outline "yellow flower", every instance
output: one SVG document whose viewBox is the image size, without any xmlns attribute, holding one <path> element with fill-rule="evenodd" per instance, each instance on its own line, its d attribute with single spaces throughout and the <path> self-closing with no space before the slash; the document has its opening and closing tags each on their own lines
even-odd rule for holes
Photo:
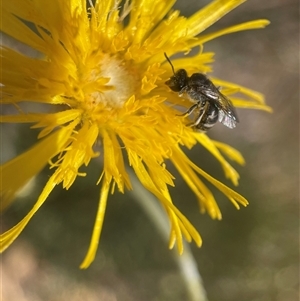
<svg viewBox="0 0 300 301">
<path fill-rule="evenodd" d="M 90 8 L 86 8 L 86 0 L 54 1 L 29 0 L 3 0 L 1 31 L 37 50 L 42 54 L 39 58 L 31 58 L 7 47 L 2 47 L 2 103 L 16 107 L 16 114 L 1 116 L 1 122 L 33 124 L 32 128 L 41 128 L 37 144 L 27 151 L 1 166 L 1 208 L 8 206 L 18 191 L 48 163 L 53 172 L 32 209 L 17 225 L 1 235 L 1 251 L 5 250 L 18 236 L 52 191 L 60 183 L 68 190 L 78 176 L 86 176 L 81 170 L 83 165 L 88 165 L 94 157 L 103 156 L 103 167 L 97 184 L 101 185 L 99 206 L 89 249 L 80 267 L 87 268 L 94 259 L 99 241 L 108 195 L 116 189 L 121 192 L 131 188 L 130 178 L 126 170 L 127 163 L 133 169 L 142 185 L 160 200 L 170 220 L 170 249 L 176 242 L 179 253 L 183 251 L 182 235 L 189 242 L 194 240 L 197 245 L 201 245 L 200 235 L 187 219 L 175 206 L 169 193 L 168 186 L 174 186 L 174 178 L 167 168 L 165 162 L 171 161 L 197 197 L 202 212 L 207 212 L 213 219 L 221 219 L 221 212 L 211 192 L 200 179 L 199 174 L 222 191 L 237 208 L 248 204 L 247 200 L 209 175 L 193 163 L 182 150 L 182 146 L 190 148 L 199 143 L 210 151 L 222 165 L 226 176 L 237 186 L 239 176 L 226 160 L 225 157 L 243 164 L 243 157 L 230 146 L 212 140 L 205 134 L 197 132 L 187 125 L 187 118 L 179 116 L 178 105 L 188 108 L 191 104 L 170 90 L 165 83 L 172 75 L 172 70 L 164 56 L 164 51 L 170 56 L 180 52 L 186 53 L 198 46 L 200 50 L 197 55 L 172 60 L 175 69 L 184 68 L 190 75 L 194 72 L 210 72 L 213 54 L 203 52 L 203 43 L 222 35 L 238 31 L 265 27 L 269 22 L 265 20 L 252 21 L 206 35 L 198 35 L 229 11 L 241 4 L 245 0 L 215 0 L 189 18 L 181 17 L 179 11 L 171 11 L 174 0 L 133 0 L 120 8 L 120 1 L 98 0 Z M 271 110 L 264 103 L 263 96 L 256 92 L 224 81 L 214 80 L 215 84 L 223 87 L 222 93 L 229 95 L 234 105 L 239 107 Z M 50 113 L 38 112 L 25 112 L 17 105 L 23 101 L 51 105 Z M 34 31 L 27 26 L 28 22 L 34 26 Z M 237 92 L 244 97 L 233 96 Z"/>
</svg>

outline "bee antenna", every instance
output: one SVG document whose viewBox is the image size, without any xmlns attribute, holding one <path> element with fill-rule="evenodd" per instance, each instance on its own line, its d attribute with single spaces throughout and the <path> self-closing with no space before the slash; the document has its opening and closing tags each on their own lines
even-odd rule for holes
<svg viewBox="0 0 300 301">
<path fill-rule="evenodd" d="M 175 76 L 175 71 L 173 65 L 170 60 L 166 53 L 164 53 L 164 57 L 165 56 L 167 60 L 170 64 L 172 68 L 173 73 Z"/>
</svg>

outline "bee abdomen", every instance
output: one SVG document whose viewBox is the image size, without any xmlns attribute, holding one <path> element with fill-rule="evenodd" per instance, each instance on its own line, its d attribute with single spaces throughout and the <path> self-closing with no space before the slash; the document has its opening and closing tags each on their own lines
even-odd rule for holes
<svg viewBox="0 0 300 301">
<path fill-rule="evenodd" d="M 216 124 L 218 120 L 219 110 L 213 105 L 209 104 L 207 109 L 202 116 L 200 120 L 197 120 L 197 121 L 194 125 L 195 128 L 201 131 L 206 132 Z"/>
</svg>

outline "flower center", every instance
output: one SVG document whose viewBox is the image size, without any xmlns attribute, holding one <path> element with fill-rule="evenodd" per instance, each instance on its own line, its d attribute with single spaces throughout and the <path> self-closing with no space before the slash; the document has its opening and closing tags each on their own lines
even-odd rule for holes
<svg viewBox="0 0 300 301">
<path fill-rule="evenodd" d="M 125 62 L 114 57 L 108 55 L 104 55 L 101 59 L 101 63 L 97 66 L 91 70 L 90 75 L 89 82 L 102 82 L 101 88 L 85 94 L 86 100 L 90 106 L 96 106 L 100 105 L 106 109 L 121 108 L 124 104 L 137 90 L 139 81 L 138 80 L 138 73 L 134 71 L 132 67 L 128 66 Z"/>
</svg>

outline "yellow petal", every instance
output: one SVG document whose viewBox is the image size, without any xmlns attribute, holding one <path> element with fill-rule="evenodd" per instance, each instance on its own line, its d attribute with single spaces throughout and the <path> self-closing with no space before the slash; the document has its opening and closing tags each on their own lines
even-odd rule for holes
<svg viewBox="0 0 300 301">
<path fill-rule="evenodd" d="M 166 195 L 157 189 L 152 179 L 149 175 L 145 167 L 141 161 L 135 153 L 130 152 L 128 153 L 129 157 L 130 163 L 134 170 L 138 178 L 144 187 L 156 196 L 162 203 L 167 211 L 168 215 L 169 215 L 172 226 L 173 231 L 175 231 L 177 245 L 179 252 L 182 252 L 183 248 L 181 231 L 180 232 L 178 227 L 184 226 L 199 247 L 202 242 L 200 235 L 197 231 L 191 224 L 185 216 L 172 204 L 171 199 L 166 197 Z M 177 222 L 177 218 L 181 220 L 182 224 Z M 171 230 L 171 236 L 172 232 Z"/>
<path fill-rule="evenodd" d="M 30 211 L 19 223 L 9 230 L 4 233 L 0 235 L 0 253 L 1 253 L 13 243 L 13 242 L 19 235 L 28 223 L 33 216 L 38 210 L 47 198 L 53 189 L 56 185 L 57 184 L 53 181 L 53 177 L 51 177 L 45 186 L 41 194 L 33 208 Z"/>
<path fill-rule="evenodd" d="M 266 27 L 269 23 L 270 25 L 270 21 L 262 19 L 263 20 L 257 20 L 246 22 L 223 29 L 206 35 L 202 35 L 196 40 L 198 41 L 193 41 L 189 43 L 190 47 L 194 47 L 200 44 L 202 44 L 221 36 L 232 33 L 237 32 L 248 30 L 256 29 L 260 29 Z"/>
<path fill-rule="evenodd" d="M 228 88 L 231 89 L 232 89 L 233 93 L 239 92 L 247 96 L 261 104 L 263 104 L 265 103 L 265 99 L 263 94 L 248 88 L 246 88 L 237 84 L 222 80 L 218 79 L 214 77 L 211 77 L 212 80 L 216 86 L 221 86 L 222 88 L 222 93 L 229 95 L 223 91 Z"/>
<path fill-rule="evenodd" d="M 230 98 L 236 107 L 248 109 L 256 109 L 264 111 L 271 113 L 273 112 L 273 109 L 271 107 L 264 104 L 258 103 L 253 101 L 249 101 L 247 100 L 234 97 L 232 97 Z"/>
<path fill-rule="evenodd" d="M 211 140 L 216 147 L 230 159 L 240 164 L 240 165 L 244 165 L 245 163 L 245 161 L 241 153 L 232 147 L 226 144 L 219 142 L 220 141 Z"/>
<path fill-rule="evenodd" d="M 217 148 L 207 135 L 203 134 L 195 133 L 194 135 L 198 142 L 205 148 L 220 162 L 225 174 L 226 178 L 230 179 L 235 186 L 237 186 L 238 185 L 239 175 L 235 169 L 229 164 L 221 154 Z"/>
<path fill-rule="evenodd" d="M 208 212 L 212 219 L 216 219 L 220 220 L 222 217 L 221 212 L 212 193 L 207 187 L 200 179 L 199 177 L 194 171 L 189 164 L 187 164 L 185 159 L 185 155 L 179 148 L 176 152 L 174 151 L 172 158 L 172 162 L 183 178 L 187 184 L 197 197 L 199 204 L 202 213 Z"/>
<path fill-rule="evenodd" d="M 247 0 L 215 0 L 203 8 L 193 15 L 188 19 L 188 33 L 190 36 L 194 36 L 198 34 L 216 22 L 225 15 L 232 10 Z"/>
<path fill-rule="evenodd" d="M 73 134 L 73 140 L 72 142 L 62 157 L 61 157 L 50 167 L 53 168 L 57 167 L 55 174 L 55 179 L 56 183 L 62 182 L 63 188 L 69 189 L 74 182 L 77 176 L 85 176 L 85 173 L 78 172 L 79 168 L 84 164 L 87 166 L 92 158 L 97 157 L 100 153 L 94 152 L 93 147 L 98 136 L 99 132 L 98 127 L 95 123 L 91 125 L 87 122 L 82 125 L 82 126 L 77 132 Z"/>
<path fill-rule="evenodd" d="M 240 209 L 239 204 L 239 203 L 244 206 L 246 206 L 249 204 L 247 200 L 239 194 L 228 187 L 205 172 L 193 163 L 190 161 L 189 163 L 194 170 L 210 182 L 228 197 L 230 201 L 234 204 L 237 209 Z"/>
<path fill-rule="evenodd" d="M 119 191 L 124 192 L 124 183 L 127 188 L 131 189 L 130 181 L 125 167 L 121 148 L 114 133 L 109 133 L 103 130 L 102 134 L 103 138 L 104 158 L 104 168 L 106 177 L 110 180 L 113 176 L 114 181 L 117 183 Z"/>
<path fill-rule="evenodd" d="M 24 7 L 26 12 L 31 5 L 30 1 L 25 0 L 21 2 L 18 1 L 2 0 L 1 7 L 1 15 L 0 30 L 5 33 L 33 48 L 40 51 L 40 52 L 45 53 L 47 49 L 46 45 L 41 37 L 34 32 L 23 22 L 16 16 L 22 17 L 24 10 L 21 9 Z M 21 15 L 20 15 L 14 10 L 19 7 Z"/>
<path fill-rule="evenodd" d="M 32 148 L 13 159 L 7 162 L 0 167 L 1 191 L 1 208 L 2 210 L 8 206 L 12 200 L 16 192 L 21 188 L 34 176 L 40 172 L 50 159 L 59 153 L 65 148 L 73 129 L 70 127 L 66 127 L 55 132 L 38 143 Z"/>
<path fill-rule="evenodd" d="M 85 269 L 88 268 L 93 261 L 95 257 L 98 247 L 101 233 L 104 219 L 107 202 L 107 199 L 110 186 L 110 181 L 105 178 L 104 177 L 100 196 L 99 205 L 97 213 L 92 236 L 89 248 L 87 253 L 83 261 L 80 266 L 81 269 Z"/>
</svg>

